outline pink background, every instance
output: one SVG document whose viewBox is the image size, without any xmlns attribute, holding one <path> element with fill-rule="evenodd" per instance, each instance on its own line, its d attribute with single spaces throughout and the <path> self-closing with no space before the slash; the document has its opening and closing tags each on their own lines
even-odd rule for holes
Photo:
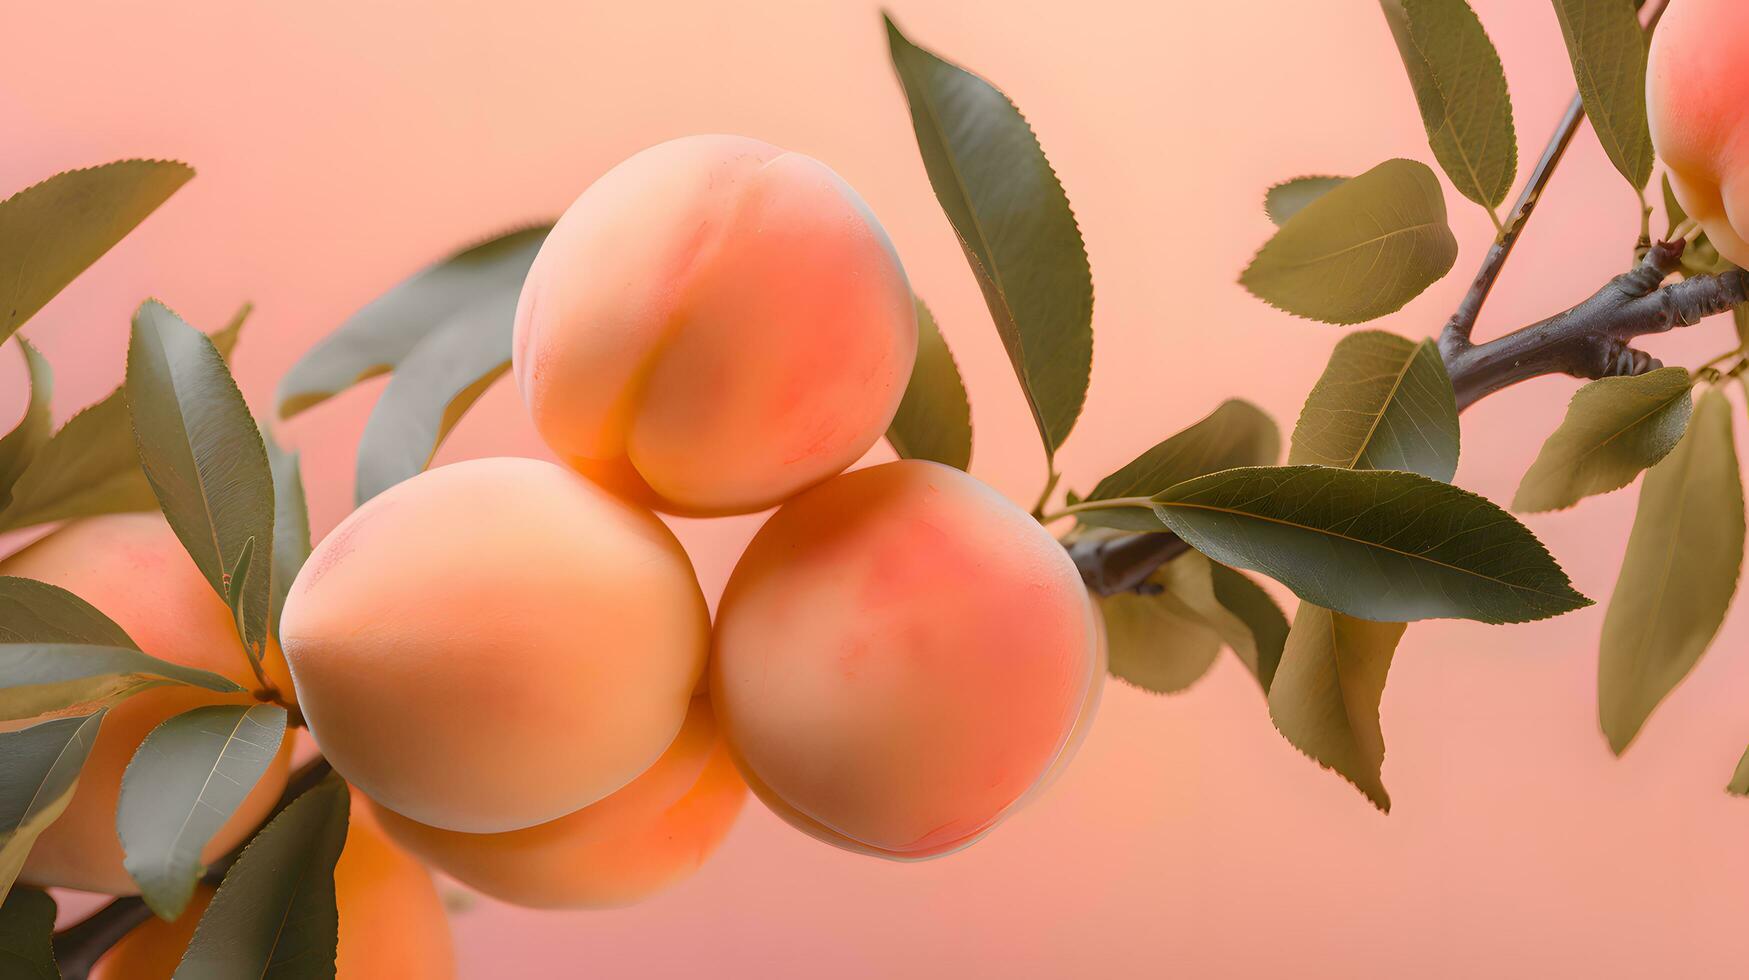
<svg viewBox="0 0 1749 980">
<path fill-rule="evenodd" d="M 1617 762 L 1596 729 L 1593 676 L 1601 607 L 1515 629 L 1436 621 L 1409 630 L 1384 697 L 1389 818 L 1278 737 L 1252 680 L 1230 656 L 1186 695 L 1158 699 L 1114 683 L 1080 760 L 1045 797 L 972 850 L 938 862 L 902 866 L 841 853 L 798 835 L 752 804 L 717 857 L 697 878 L 640 908 L 606 913 L 529 913 L 481 900 L 454 918 L 464 976 L 1302 976 L 1705 976 L 1740 965 L 1744 895 L 1749 889 L 1749 805 L 1720 791 L 1749 735 L 1749 612 L 1740 604 L 1708 657 Z M 120 379 L 129 311 L 154 294 L 210 330 L 246 299 L 258 305 L 236 360 L 243 389 L 263 411 L 284 368 L 359 305 L 449 248 L 516 222 L 554 214 L 612 162 L 664 138 L 700 131 L 744 132 L 821 158 L 860 189 L 886 226 L 959 357 L 975 400 L 976 473 L 1019 501 L 1036 493 L 1043 461 L 987 313 L 924 177 L 874 7 L 857 3 L 241 3 L 8 5 L 0 73 L 0 188 L 14 190 L 60 169 L 137 155 L 187 159 L 200 176 L 25 329 L 56 364 L 58 417 L 102 395 Z M 1432 161 L 1396 54 L 1375 3 L 1048 3 L 895 1 L 895 16 L 916 40 L 993 78 L 1026 110 L 1074 201 L 1095 270 L 1097 344 L 1088 409 L 1060 461 L 1079 489 L 1231 396 L 1248 397 L 1290 426 L 1340 331 L 1283 315 L 1246 296 L 1234 279 L 1270 229 L 1258 205 L 1268 183 L 1302 173 L 1355 174 L 1392 155 Z M 1489 337 L 1574 302 L 1626 263 L 1636 228 L 1634 198 L 1585 130 L 1482 319 Z M 1506 62 L 1524 156 L 1535 156 L 1573 87 L 1548 4 L 1473 0 Z M 1460 484 L 1506 501 L 1576 383 L 1541 379 L 1467 412 Z M 304 453 L 318 531 L 340 519 L 351 497 L 351 454 L 379 381 L 284 425 L 282 437 Z M 1589 596 L 1607 598 L 1633 515 L 1626 491 L 1530 522 Z M 1456 274 L 1380 325 L 1414 337 L 1432 334 L 1453 307 L 1490 236 L 1486 216 L 1452 193 L 1453 225 L 1463 243 Z M 542 452 L 505 382 L 466 419 L 441 458 Z M 678 523 L 709 593 L 719 590 L 754 519 Z M 1650 343 L 1665 358 L 1692 365 L 1728 346 L 1725 320 Z M 16 416 L 21 372 L 4 356 L 0 419 Z"/>
</svg>

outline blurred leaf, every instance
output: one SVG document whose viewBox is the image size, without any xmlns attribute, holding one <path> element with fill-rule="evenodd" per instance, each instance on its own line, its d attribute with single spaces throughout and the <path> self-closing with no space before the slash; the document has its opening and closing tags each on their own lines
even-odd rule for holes
<svg viewBox="0 0 1749 980">
<path fill-rule="evenodd" d="M 1672 239 L 1677 228 L 1687 220 L 1688 216 L 1675 195 L 1668 173 L 1662 176 L 1662 184 L 1663 200 L 1668 222 L 1665 236 L 1666 240 Z"/>
<path fill-rule="evenodd" d="M 1212 585 L 1216 601 L 1244 627 L 1248 642 L 1239 633 L 1223 632 L 1229 646 L 1253 674 L 1266 694 L 1270 690 L 1280 662 L 1289 630 L 1289 623 L 1280 608 L 1266 591 L 1245 575 L 1218 563 L 1209 562 Z"/>
<path fill-rule="evenodd" d="M 148 301 L 135 313 L 124 387 L 141 465 L 168 522 L 218 595 L 240 612 L 239 621 L 246 651 L 258 663 L 265 649 L 270 587 L 274 508 L 273 483 L 265 449 L 249 409 L 214 343 L 156 301 Z M 255 540 L 251 562 L 234 591 L 232 577 L 248 540 Z"/>
<path fill-rule="evenodd" d="M 64 812 L 74 792 L 80 771 L 94 742 L 107 709 L 103 709 L 86 716 L 58 718 L 17 730 L 0 732 L 0 900 L 5 899 L 22 868 L 26 858 L 37 837 Z"/>
<path fill-rule="evenodd" d="M 1216 632 L 1164 590 L 1151 594 L 1123 593 L 1098 600 L 1104 618 L 1109 656 L 1109 673 L 1144 691 L 1160 694 L 1178 693 L 1188 688 L 1206 673 L 1220 652 L 1221 640 Z M 1163 588 L 1155 577 L 1149 582 Z"/>
<path fill-rule="evenodd" d="M 280 612 L 292 584 L 312 549 L 310 525 L 298 454 L 286 453 L 278 445 L 264 426 L 261 431 L 273 478 L 275 510 L 271 576 L 271 601 L 270 618 L 276 631 Z"/>
<path fill-rule="evenodd" d="M 1746 751 L 1738 763 L 1732 779 L 1726 788 L 1729 793 L 1740 796 L 1749 796 L 1749 751 Z"/>
<path fill-rule="evenodd" d="M 1408 74 L 1433 153 L 1459 193 L 1491 210 L 1501 204 L 1510 190 L 1517 170 L 1516 137 L 1506 78 L 1498 54 L 1478 18 L 1465 0 L 1381 0 L 1381 6 Z"/>
<path fill-rule="evenodd" d="M 1647 43 L 1632 0 L 1553 0 L 1584 107 L 1604 150 L 1615 167 L 1635 188 L 1643 190 L 1649 182 L 1654 156 L 1646 108 Z"/>
<path fill-rule="evenodd" d="M 302 794 L 255 836 L 226 875 L 203 916 L 175 975 L 175 980 L 233 980 L 238 977 L 281 980 L 334 977 L 338 922 L 333 875 L 347 833 L 349 804 L 348 786 L 332 773 L 318 785 Z"/>
<path fill-rule="evenodd" d="M 1662 459 L 1676 446 L 1688 424 L 1692 409 L 1691 379 L 1685 368 L 1665 367 L 1639 376 L 1606 378 L 1581 387 L 1572 398 L 1564 420 L 1547 441 L 1520 484 L 1512 508 L 1523 513 L 1557 510 L 1573 506 L 1584 497 L 1609 492 L 1629 484 L 1641 471 Z"/>
<path fill-rule="evenodd" d="M 1159 443 L 1116 472 L 1100 481 L 1084 500 L 1098 501 L 1132 497 L 1148 497 L 1185 480 L 1230 468 L 1273 464 L 1280 456 L 1280 434 L 1273 420 L 1254 404 L 1232 398 L 1193 425 Z M 1161 531 L 1158 519 L 1147 509 L 1109 509 L 1088 511 L 1078 515 L 1085 524 L 1130 530 Z"/>
<path fill-rule="evenodd" d="M 7 338 L 75 278 L 108 251 L 195 174 L 187 165 L 173 161 L 127 160 L 55 175 L 0 202 L 0 315 L 0 342 Z"/>
<path fill-rule="evenodd" d="M 171 921 L 181 915 L 206 868 L 200 855 L 215 833 L 230 819 L 275 758 L 286 730 L 286 710 L 275 704 L 202 706 L 171 717 L 154 728 L 136 750 L 122 780 L 115 828 L 126 853 L 125 868 L 140 888 L 144 900 L 158 917 Z"/>
<path fill-rule="evenodd" d="M 0 576 L 0 643 L 58 643 L 103 646 L 137 649 L 137 645 L 120 626 L 75 594 L 48 583 L 16 576 Z"/>
<path fill-rule="evenodd" d="M 1400 471 L 1356 471 L 1314 466 L 1236 468 L 1183 482 L 1154 497 L 1157 518 L 1197 550 L 1224 564 L 1250 569 L 1279 580 L 1305 600 L 1358 617 L 1397 622 L 1440 617 L 1468 618 L 1491 623 L 1520 622 L 1545 618 L 1588 605 L 1531 532 L 1486 499 L 1417 474 Z"/>
<path fill-rule="evenodd" d="M 1745 531 L 1744 500 L 1732 432 L 1732 407 L 1721 390 L 1715 388 L 1700 396 L 1687 432 L 1670 455 L 1647 471 L 1621 571 L 1604 619 L 1599 666 L 1599 703 L 1602 728 L 1617 755 L 1627 748 L 1655 707 L 1689 673 L 1717 633 L 1735 590 L 1743 556 Z"/>
<path fill-rule="evenodd" d="M 1415 472 L 1446 483 L 1455 475 L 1459 450 L 1458 414 L 1452 386 L 1436 344 L 1429 339 L 1418 343 L 1381 331 L 1365 331 L 1346 336 L 1336 344 L 1325 371 L 1308 396 L 1295 429 L 1288 459 L 1289 464 L 1316 464 L 1352 469 L 1391 469 Z"/>
<path fill-rule="evenodd" d="M 286 419 L 368 378 L 393 370 L 437 329 L 452 322 L 458 312 L 484 299 L 508 294 L 514 301 L 551 224 L 505 232 L 454 254 L 423 270 L 363 307 L 304 356 L 286 373 L 277 390 L 278 414 Z"/>
<path fill-rule="evenodd" d="M 0 974 L 15 980 L 61 980 L 61 974 L 55 962 L 52 945 L 57 907 L 55 900 L 46 892 L 35 888 L 13 889 L 0 906 Z"/>
<path fill-rule="evenodd" d="M 1082 238 L 1067 197 L 1026 120 L 1004 94 L 984 80 L 911 43 L 887 17 L 891 57 L 907 98 L 921 155 L 934 192 L 956 232 L 990 310 L 1042 436 L 1048 456 L 1053 456 L 1072 430 L 1084 402 L 1092 359 L 1092 280 Z"/>
<path fill-rule="evenodd" d="M 53 434 L 51 403 L 53 376 L 49 363 L 28 341 L 19 335 L 17 345 L 25 360 L 29 395 L 24 415 L 11 432 L 0 438 L 0 511 L 9 503 L 11 488 L 29 464 L 32 458 Z"/>
<path fill-rule="evenodd" d="M 147 687 L 178 682 L 228 694 L 243 688 L 219 674 L 178 665 L 127 647 L 58 642 L 0 643 L 0 722 L 30 718 L 49 712 L 132 694 Z"/>
<path fill-rule="evenodd" d="M 903 399 L 887 432 L 887 439 L 901 458 L 931 460 L 963 470 L 969 466 L 972 438 L 969 401 L 956 364 L 931 312 L 919 298 L 916 302 L 919 339 L 917 356 Z"/>
<path fill-rule="evenodd" d="M 1395 312 L 1452 269 L 1458 245 L 1448 225 L 1443 193 L 1433 171 L 1418 162 L 1398 159 L 1384 163 L 1326 192 L 1289 219 L 1262 249 L 1241 276 L 1241 284 L 1266 303 L 1293 314 L 1333 324 L 1355 324 Z"/>
<path fill-rule="evenodd" d="M 1303 176 L 1272 185 L 1266 192 L 1264 204 L 1265 215 L 1279 228 L 1307 205 L 1335 187 L 1345 182 L 1349 178 L 1332 176 Z"/>
<path fill-rule="evenodd" d="M 1378 623 L 1346 616 L 1310 603 L 1302 603 L 1297 613 L 1269 697 L 1270 716 L 1276 727 L 1291 744 L 1324 766 L 1337 772 L 1356 786 L 1382 811 L 1389 812 L 1390 800 L 1380 777 L 1385 748 L 1379 721 L 1379 707 L 1394 651 L 1407 626 L 1401 623 Z"/>
<path fill-rule="evenodd" d="M 1749 350 L 1749 304 L 1737 306 L 1733 311 L 1733 317 L 1736 334 L 1739 341 L 1739 351 Z"/>
</svg>

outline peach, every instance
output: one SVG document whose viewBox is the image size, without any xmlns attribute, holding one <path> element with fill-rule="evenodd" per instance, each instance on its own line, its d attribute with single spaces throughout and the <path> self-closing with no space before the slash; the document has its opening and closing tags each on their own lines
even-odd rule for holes
<svg viewBox="0 0 1749 980">
<path fill-rule="evenodd" d="M 142 650 L 164 660 L 225 675 L 250 691 L 258 686 L 228 610 L 160 514 L 144 513 L 93 517 L 69 523 L 0 563 L 0 574 L 37 579 L 71 591 L 116 622 Z M 35 842 L 19 876 L 24 882 L 121 895 L 139 892 L 123 865 L 124 854 L 116 829 L 116 810 L 123 774 L 137 747 L 157 724 L 185 710 L 216 703 L 255 703 L 250 693 L 227 695 L 196 688 L 166 686 L 147 690 L 114 704 L 106 715 L 67 809 Z M 288 738 L 262 778 L 203 851 L 203 860 L 213 861 L 244 840 L 262 821 L 285 788 L 292 740 Z M 265 665 L 269 676 L 284 692 L 292 690 L 277 648 L 270 645 Z"/>
<path fill-rule="evenodd" d="M 1720 254 L 1739 266 L 1749 266 L 1749 113 L 1749 102 L 1742 94 L 1749 89 L 1749 4 L 1739 0 L 1681 0 L 1670 5 L 1654 34 L 1649 53 L 1647 97 L 1652 139 L 1660 157 L 1666 162 L 1673 190 L 1688 215 L 1699 221 Z"/>
<path fill-rule="evenodd" d="M 361 806 L 355 793 L 347 839 L 334 873 L 339 930 L 335 980 L 451 980 L 455 975 L 454 955 L 446 912 L 429 873 L 418 862 L 389 843 Z M 153 919 L 132 930 L 97 962 L 91 980 L 170 980 L 196 930 L 200 917 L 216 892 L 212 886 L 201 885 L 184 913 L 172 922 Z"/>
<path fill-rule="evenodd" d="M 682 729 L 669 749 L 649 770 L 612 795 L 574 813 L 531 828 L 499 834 L 465 834 L 431 828 L 382 808 L 376 813 L 390 837 L 430 865 L 474 889 L 502 901 L 535 908 L 600 908 L 630 905 L 649 897 L 694 873 L 722 841 L 742 807 L 746 789 L 719 737 L 708 699 L 697 698 Z"/>
<path fill-rule="evenodd" d="M 382 493 L 353 513 L 318 545 L 292 586 L 282 618 L 281 637 L 309 730 L 335 769 L 373 800 L 414 820 L 447 830 L 490 834 L 529 827 L 574 812 L 621 788 L 656 761 L 679 731 L 704 668 L 709 632 L 707 608 L 688 558 L 673 535 L 653 514 L 612 496 L 562 467 L 536 460 L 500 458 L 468 461 L 430 470 Z"/>
<path fill-rule="evenodd" d="M 907 279 L 886 233 L 854 190 L 817 160 L 751 139 L 716 135 L 677 139 L 642 151 L 606 172 L 573 203 L 547 238 L 524 285 L 515 323 L 512 368 L 537 429 L 554 452 L 581 471 L 643 504 L 672 513 L 702 516 L 763 510 L 844 469 L 873 445 L 891 422 L 908 381 L 917 345 L 915 310 Z"/>
<path fill-rule="evenodd" d="M 963 847 L 986 833 L 1050 775 L 1095 703 L 1103 659 L 1099 618 L 1066 551 L 1030 516 L 969 475 L 933 462 L 900 461 L 840 475 L 788 502 L 758 532 L 732 574 L 719 607 L 711 674 L 711 696 L 731 751 L 753 791 L 781 817 L 813 836 L 850 850 L 898 859 L 933 857 Z"/>
</svg>

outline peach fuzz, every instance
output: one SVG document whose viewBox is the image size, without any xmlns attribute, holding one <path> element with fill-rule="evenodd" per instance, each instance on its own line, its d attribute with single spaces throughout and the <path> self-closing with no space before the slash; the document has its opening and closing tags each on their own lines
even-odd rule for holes
<svg viewBox="0 0 1749 980">
<path fill-rule="evenodd" d="M 1103 658 L 1099 618 L 1065 549 L 1029 515 L 971 476 L 935 463 L 903 460 L 838 476 L 788 502 L 757 534 L 731 576 L 719 607 L 711 675 L 711 693 L 726 739 L 751 789 L 779 815 L 805 832 L 846 849 L 891 858 L 925 858 L 950 852 L 979 838 L 1044 782 L 1071 746 L 1096 700 Z"/>
<path fill-rule="evenodd" d="M 222 674 L 250 691 L 258 685 L 236 632 L 229 609 L 199 571 L 167 523 L 156 513 L 99 516 L 69 523 L 0 563 L 0 575 L 20 576 L 54 584 L 82 598 L 118 624 L 142 650 L 161 659 Z M 139 892 L 123 865 L 124 852 L 116 832 L 116 810 L 123 774 L 137 747 L 157 724 L 185 710 L 217 703 L 254 704 L 250 693 L 224 694 L 183 686 L 152 688 L 113 704 L 105 717 L 67 809 L 36 841 L 19 874 L 22 882 L 120 895 Z M 202 860 L 213 861 L 243 841 L 267 815 L 285 786 L 292 743 L 289 737 L 256 786 L 205 847 Z M 277 648 L 270 645 L 266 662 L 268 675 L 284 692 L 292 690 Z"/>
<path fill-rule="evenodd" d="M 335 980 L 452 980 L 456 974 L 447 914 L 430 875 L 418 862 L 392 845 L 377 828 L 355 792 L 347 839 L 335 869 L 334 880 L 339 929 Z M 91 980 L 170 980 L 196 930 L 199 919 L 215 893 L 213 886 L 201 885 L 182 916 L 171 922 L 153 918 L 129 933 L 97 962 Z"/>
<path fill-rule="evenodd" d="M 482 893 L 505 902 L 533 908 L 601 908 L 626 906 L 646 899 L 696 872 L 726 836 L 744 802 L 746 789 L 718 734 L 708 699 L 696 698 L 683 728 L 669 749 L 651 768 L 618 792 L 573 814 L 531 828 L 499 834 L 475 835 L 434 829 L 379 808 L 378 817 L 391 838 L 431 866 Z"/>
<path fill-rule="evenodd" d="M 907 279 L 885 232 L 853 189 L 819 161 L 756 140 L 716 135 L 681 138 L 641 151 L 604 174 L 568 209 L 545 242 L 526 281 L 515 320 L 513 371 L 538 432 L 561 459 L 625 496 L 656 509 L 693 516 L 747 513 L 768 508 L 851 465 L 881 437 L 896 412 L 911 371 L 917 344 L 915 310 Z"/>
<path fill-rule="evenodd" d="M 1687 214 L 1700 222 L 1720 254 L 1739 266 L 1749 266 L 1749 105 L 1749 4 L 1739 0 L 1678 0 L 1670 5 L 1653 36 L 1649 53 L 1647 103 L 1654 146 L 1667 165 L 1672 188 Z"/>
<path fill-rule="evenodd" d="M 373 800 L 414 820 L 447 830 L 492 833 L 531 827 L 590 805 L 624 786 L 655 762 L 679 731 L 704 668 L 710 630 L 705 602 L 685 552 L 660 520 L 560 467 L 531 459 L 470 460 L 425 472 L 378 495 L 346 519 L 318 545 L 290 590 L 280 634 L 311 735 L 338 771 Z"/>
</svg>

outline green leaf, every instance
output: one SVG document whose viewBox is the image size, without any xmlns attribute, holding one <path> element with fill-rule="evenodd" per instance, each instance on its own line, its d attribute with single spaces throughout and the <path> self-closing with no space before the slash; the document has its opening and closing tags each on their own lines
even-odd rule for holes
<svg viewBox="0 0 1749 980">
<path fill-rule="evenodd" d="M 0 643 L 59 643 L 118 647 L 137 650 L 137 645 L 120 626 L 75 594 L 51 584 L 17 576 L 0 576 Z"/>
<path fill-rule="evenodd" d="M 1153 498 L 1158 519 L 1198 551 L 1224 564 L 1254 570 L 1281 581 L 1303 599 L 1360 618 L 1398 622 L 1447 616 L 1501 624 L 1541 619 L 1588 605 L 1533 534 L 1490 501 L 1455 487 L 1405 471 L 1356 471 L 1314 466 L 1236 468 L 1180 483 Z"/>
<path fill-rule="evenodd" d="M 1381 0 L 1381 6 L 1408 74 L 1434 156 L 1460 194 L 1492 211 L 1501 204 L 1512 187 L 1517 166 L 1516 137 L 1506 78 L 1498 54 L 1478 18 L 1465 0 Z"/>
<path fill-rule="evenodd" d="M 894 419 L 887 431 L 887 439 L 901 458 L 931 460 L 963 470 L 969 466 L 972 438 L 969 400 L 956 364 L 929 309 L 919 298 L 916 303 L 919 338 L 917 355 L 907 387 Z"/>
<path fill-rule="evenodd" d="M 153 729 L 136 750 L 122 780 L 116 818 L 117 833 L 125 851 L 125 868 L 141 889 L 142 898 L 159 917 L 171 921 L 181 915 L 206 868 L 200 856 L 214 834 L 229 820 L 275 758 L 286 730 L 287 712 L 278 705 L 206 705 L 171 717 Z"/>
<path fill-rule="evenodd" d="M 911 43 L 888 17 L 886 21 L 892 61 L 905 92 L 924 166 L 937 198 L 957 234 L 1018 377 L 1049 456 L 1053 456 L 1072 430 L 1085 400 L 1092 357 L 1092 280 L 1082 237 L 1066 195 L 1028 123 L 1010 100 L 993 85 Z"/>
<path fill-rule="evenodd" d="M 1101 480 L 1084 500 L 1091 501 L 1149 497 L 1176 484 L 1195 477 L 1235 467 L 1272 464 L 1280 457 L 1280 434 L 1274 422 L 1261 409 L 1241 399 L 1230 399 L 1193 425 L 1159 443 L 1117 471 Z M 1078 515 L 1086 524 L 1132 530 L 1159 531 L 1159 522 L 1149 509 L 1107 509 L 1086 511 Z"/>
<path fill-rule="evenodd" d="M 0 315 L 0 342 L 7 338 L 74 279 L 121 240 L 195 173 L 185 164 L 170 161 L 128 160 L 55 175 L 0 202 Z"/>
<path fill-rule="evenodd" d="M 489 296 L 517 295 L 532 263 L 552 225 L 548 224 L 505 232 L 454 254 L 425 269 L 362 308 L 303 357 L 284 375 L 277 392 L 278 414 L 286 419 L 368 378 L 392 371 L 437 329 L 451 322 L 459 311 Z"/>
<path fill-rule="evenodd" d="M 1638 190 L 1648 185 L 1654 157 L 1646 108 L 1647 43 L 1632 0 L 1553 0 L 1584 107 L 1605 151 L 1615 168 Z"/>
<path fill-rule="evenodd" d="M 1324 767 L 1332 769 L 1355 785 L 1382 811 L 1389 812 L 1390 800 L 1380 777 L 1385 748 L 1379 720 L 1379 707 L 1394 651 L 1406 627 L 1401 623 L 1383 623 L 1354 618 L 1305 602 L 1296 615 L 1269 697 L 1270 718 L 1288 741 Z"/>
<path fill-rule="evenodd" d="M 252 659 L 259 661 L 265 648 L 270 588 L 274 509 L 273 482 L 265 449 L 248 407 L 214 343 L 156 301 L 146 301 L 135 314 L 124 385 L 141 466 L 169 524 L 221 599 L 239 610 L 244 644 Z M 243 582 L 233 591 L 232 575 L 248 540 L 256 542 Z"/>
<path fill-rule="evenodd" d="M 81 769 L 91 749 L 107 708 L 85 716 L 58 718 L 13 731 L 0 732 L 0 900 L 4 900 L 18 876 L 37 837 L 63 813 L 72 798 Z"/>
<path fill-rule="evenodd" d="M 1639 376 L 1607 378 L 1584 385 L 1573 396 L 1563 421 L 1547 441 L 1520 484 L 1513 502 L 1514 511 L 1533 512 L 1566 509 L 1585 497 L 1620 489 L 1673 450 L 1687 428 L 1692 409 L 1691 379 L 1685 368 L 1665 367 Z"/>
<path fill-rule="evenodd" d="M 271 619 L 277 631 L 278 617 L 293 582 L 312 549 L 310 525 L 298 454 L 287 453 L 278 446 L 264 426 L 261 431 L 273 478 L 275 510 L 271 576 Z"/>
<path fill-rule="evenodd" d="M 1222 639 L 1207 623 L 1184 607 L 1170 592 L 1161 591 L 1150 594 L 1124 593 L 1103 598 L 1099 602 L 1104 621 L 1109 655 L 1108 670 L 1112 675 L 1144 691 L 1160 694 L 1178 693 L 1190 687 L 1207 672 L 1219 654 Z M 1148 581 L 1163 590 L 1164 568 Z"/>
<path fill-rule="evenodd" d="M 20 335 L 17 346 L 25 359 L 29 397 L 23 417 L 13 430 L 0 439 L 0 511 L 9 503 L 12 486 L 28 466 L 32 458 L 53 435 L 53 423 L 51 414 L 52 372 L 48 361 Z"/>
<path fill-rule="evenodd" d="M 279 980 L 334 977 L 338 925 L 333 872 L 346 839 L 350 795 L 345 782 L 332 773 L 318 785 L 302 794 L 255 836 L 225 876 L 203 917 L 174 976 L 175 980 L 232 980 L 239 977 Z"/>
<path fill-rule="evenodd" d="M 147 687 L 179 683 L 227 693 L 243 690 L 238 684 L 218 674 L 163 661 L 132 648 L 85 643 L 49 642 L 0 643 L 0 722 L 35 717 L 48 712 L 129 695 Z"/>
<path fill-rule="evenodd" d="M 1739 343 L 1739 351 L 1749 350 L 1749 303 L 1736 307 L 1733 311 L 1734 326 Z"/>
<path fill-rule="evenodd" d="M 1749 751 L 1746 751 L 1738 763 L 1732 779 L 1726 788 L 1729 793 L 1740 796 L 1749 796 Z"/>
<path fill-rule="evenodd" d="M 1687 220 L 1688 216 L 1675 195 L 1668 173 L 1662 176 L 1662 194 L 1668 222 L 1665 239 L 1672 239 L 1677 228 Z"/>
<path fill-rule="evenodd" d="M 0 906 L 0 974 L 15 980 L 61 980 L 61 974 L 55 961 L 52 946 L 57 908 L 56 902 L 47 892 L 33 888 L 13 889 Z"/>
<path fill-rule="evenodd" d="M 1333 349 L 1328 365 L 1306 400 L 1292 437 L 1289 464 L 1316 464 L 1351 469 L 1391 469 L 1412 471 L 1448 483 L 1456 472 L 1459 449 L 1458 412 L 1451 382 L 1434 341 L 1425 340 L 1418 343 L 1381 331 L 1364 331 L 1344 337 Z"/>
<path fill-rule="evenodd" d="M 1330 190 L 1345 182 L 1349 178 L 1333 176 L 1302 176 L 1273 185 L 1266 191 L 1264 203 L 1265 215 L 1278 227 L 1283 225 L 1306 206 Z"/>
<path fill-rule="evenodd" d="M 1211 581 L 1216 601 L 1244 627 L 1248 640 L 1237 633 L 1223 632 L 1223 638 L 1252 673 L 1266 694 L 1270 690 L 1281 660 L 1289 630 L 1289 623 L 1280 608 L 1267 592 L 1248 577 L 1221 564 L 1209 562 Z"/>
<path fill-rule="evenodd" d="M 1262 301 L 1292 314 L 1334 324 L 1356 324 L 1395 312 L 1452 269 L 1458 245 L 1447 223 L 1443 193 L 1433 172 L 1422 163 L 1392 159 L 1326 192 L 1289 219 L 1256 256 L 1240 278 L 1241 284 Z"/>
<path fill-rule="evenodd" d="M 1647 471 L 1621 571 L 1604 620 L 1599 663 L 1600 725 L 1617 755 L 1626 749 L 1654 708 L 1691 671 L 1719 629 L 1736 587 L 1743 556 L 1745 529 L 1743 489 L 1732 437 L 1732 408 L 1721 390 L 1714 388 L 1700 397 L 1687 433 L 1667 457 Z"/>
</svg>

